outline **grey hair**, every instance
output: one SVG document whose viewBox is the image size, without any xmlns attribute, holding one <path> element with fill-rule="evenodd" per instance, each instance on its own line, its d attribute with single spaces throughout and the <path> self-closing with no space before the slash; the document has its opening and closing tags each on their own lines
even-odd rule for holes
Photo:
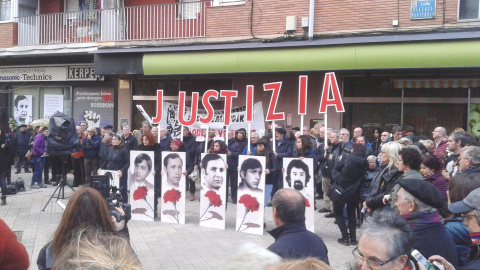
<svg viewBox="0 0 480 270">
<path fill-rule="evenodd" d="M 359 140 L 357 139 L 362 138 L 366 141 L 366 140 L 365 136 L 361 135 L 362 136 L 359 136 L 355 139 Z"/>
<path fill-rule="evenodd" d="M 463 158 L 468 158 L 473 165 L 480 165 L 480 147 L 474 146 L 466 146 L 461 149 L 461 153 Z"/>
<path fill-rule="evenodd" d="M 124 125 L 122 129 L 127 128 L 128 128 L 129 131 L 131 131 L 131 127 L 128 125 Z"/>
<path fill-rule="evenodd" d="M 260 137 L 259 133 L 255 132 L 253 132 L 252 131 L 251 136 L 256 136 L 257 138 L 261 138 Z"/>
<path fill-rule="evenodd" d="M 377 157 L 373 155 L 371 155 L 367 157 L 367 161 L 370 161 L 368 162 L 372 161 L 376 161 Z"/>
<path fill-rule="evenodd" d="M 408 202 L 408 201 L 412 201 L 415 203 L 416 209 L 415 207 L 416 212 L 420 212 L 433 213 L 437 212 L 437 209 L 433 207 L 428 205 L 420 200 L 404 189 L 403 196 L 402 200 Z"/>
<path fill-rule="evenodd" d="M 339 136 L 339 131 L 337 130 L 333 130 L 332 129 L 331 134 L 335 134 L 335 135 L 338 140 Z"/>
<path fill-rule="evenodd" d="M 340 131 L 345 131 L 347 135 L 348 138 L 350 138 L 350 131 L 348 129 L 344 128 L 340 129 Z"/>
<path fill-rule="evenodd" d="M 380 209 L 373 212 L 371 216 L 367 217 L 365 221 L 362 225 L 362 232 L 359 241 L 365 241 L 364 237 L 369 238 L 374 238 L 379 241 L 385 243 L 385 246 L 388 247 L 387 254 L 388 252 L 388 257 L 393 258 L 402 255 L 409 255 L 414 243 L 412 234 L 409 226 L 406 220 L 390 209 Z"/>
<path fill-rule="evenodd" d="M 447 137 L 447 131 L 444 127 L 439 126 L 437 127 L 441 130 L 438 131 L 442 134 L 443 137 Z"/>
<path fill-rule="evenodd" d="M 149 121 L 145 120 L 143 121 L 142 122 L 142 126 L 145 125 L 149 125 L 150 128 L 150 124 Z"/>
<path fill-rule="evenodd" d="M 412 141 L 409 139 L 404 137 L 400 139 L 399 142 L 401 144 L 405 144 L 403 145 L 408 146 L 412 145 Z"/>
</svg>

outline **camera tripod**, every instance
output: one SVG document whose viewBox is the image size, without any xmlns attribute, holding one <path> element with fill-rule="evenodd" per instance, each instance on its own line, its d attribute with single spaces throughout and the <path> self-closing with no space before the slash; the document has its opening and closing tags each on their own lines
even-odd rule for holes
<svg viewBox="0 0 480 270">
<path fill-rule="evenodd" d="M 56 197 L 57 201 L 60 199 L 60 195 L 61 195 L 61 199 L 64 199 L 64 190 L 66 185 L 72 189 L 72 191 L 75 191 L 71 185 L 67 182 L 66 171 L 66 169 L 67 157 L 60 157 L 62 164 L 61 169 L 62 173 L 60 182 L 42 210 L 43 213 L 45 210 L 52 198 L 54 198 L 58 190 L 58 193 Z"/>
</svg>

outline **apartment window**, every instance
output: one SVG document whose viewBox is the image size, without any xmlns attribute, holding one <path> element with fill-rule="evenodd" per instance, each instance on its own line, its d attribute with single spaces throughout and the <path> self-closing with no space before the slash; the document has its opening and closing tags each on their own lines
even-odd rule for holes
<svg viewBox="0 0 480 270">
<path fill-rule="evenodd" d="M 0 21 L 10 21 L 11 19 L 11 0 L 0 0 Z"/>
<path fill-rule="evenodd" d="M 480 18 L 479 13 L 479 0 L 459 0 L 458 15 L 458 20 L 476 20 Z"/>
</svg>

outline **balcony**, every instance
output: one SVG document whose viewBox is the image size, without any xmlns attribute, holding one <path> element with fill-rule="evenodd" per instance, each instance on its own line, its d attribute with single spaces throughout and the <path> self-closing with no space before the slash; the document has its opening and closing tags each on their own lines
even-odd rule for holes
<svg viewBox="0 0 480 270">
<path fill-rule="evenodd" d="M 211 5 L 211 1 L 193 2 L 119 8 L 113 9 L 91 10 L 75 12 L 48 14 L 26 17 L 16 18 L 18 25 L 18 46 L 78 43 L 89 42 L 144 40 L 169 39 L 181 39 L 205 37 L 206 33 L 206 7 Z"/>
</svg>

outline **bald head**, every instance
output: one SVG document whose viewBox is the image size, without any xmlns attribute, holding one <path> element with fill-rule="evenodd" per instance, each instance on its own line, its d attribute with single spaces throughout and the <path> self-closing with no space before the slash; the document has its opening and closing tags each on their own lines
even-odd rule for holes
<svg viewBox="0 0 480 270">
<path fill-rule="evenodd" d="M 305 222 L 305 198 L 301 193 L 296 190 L 292 189 L 280 189 L 274 194 L 272 201 L 272 205 L 274 209 L 274 219 L 277 226 L 288 223 L 299 222 Z"/>
</svg>

